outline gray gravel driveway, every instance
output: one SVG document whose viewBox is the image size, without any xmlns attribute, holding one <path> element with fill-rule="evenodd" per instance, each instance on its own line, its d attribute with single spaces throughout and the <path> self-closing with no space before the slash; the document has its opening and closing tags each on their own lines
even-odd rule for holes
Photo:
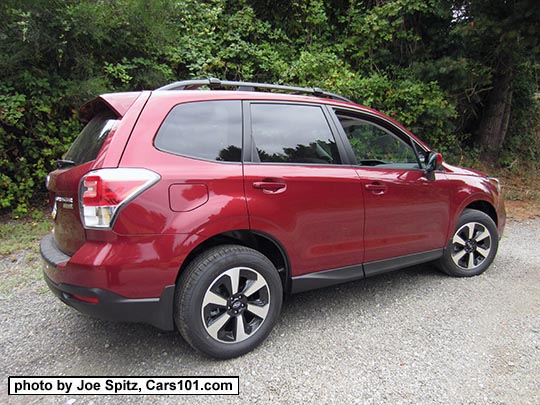
<svg viewBox="0 0 540 405">
<path fill-rule="evenodd" d="M 61 303 L 37 283 L 0 301 L 0 332 L 1 374 L 0 403 L 29 404 L 80 404 L 273 403 L 481 403 L 540 404 L 540 221 L 509 222 L 495 263 L 484 275 L 469 279 L 454 279 L 441 274 L 431 265 L 418 266 L 373 278 L 289 297 L 285 301 L 281 319 L 267 341 L 254 351 L 240 358 L 226 361 L 215 361 L 194 353 L 177 333 L 163 333 L 149 326 L 106 322 L 85 317 Z M 50 376 L 72 375 L 125 376 L 240 376 L 240 396 L 7 396 L 7 376 Z"/>
</svg>

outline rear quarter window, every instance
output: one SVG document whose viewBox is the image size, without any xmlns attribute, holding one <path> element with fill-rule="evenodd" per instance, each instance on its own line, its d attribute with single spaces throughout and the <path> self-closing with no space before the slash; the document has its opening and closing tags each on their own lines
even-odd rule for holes
<svg viewBox="0 0 540 405">
<path fill-rule="evenodd" d="M 96 159 L 99 152 L 105 140 L 118 122 L 117 117 L 111 110 L 98 113 L 89 121 L 67 151 L 63 158 L 72 161 L 77 165 L 79 165 Z"/>
<path fill-rule="evenodd" d="M 157 149 L 169 153 L 208 160 L 231 162 L 240 162 L 242 157 L 242 113 L 240 101 L 227 100 L 225 101 L 210 101 L 179 104 L 172 109 L 163 122 L 156 136 L 154 144 Z"/>
</svg>

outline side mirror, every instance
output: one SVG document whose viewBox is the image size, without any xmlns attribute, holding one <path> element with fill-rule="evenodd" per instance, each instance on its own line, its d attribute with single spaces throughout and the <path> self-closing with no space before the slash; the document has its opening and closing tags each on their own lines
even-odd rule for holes
<svg viewBox="0 0 540 405">
<path fill-rule="evenodd" d="M 430 151 L 426 158 L 426 165 L 425 174 L 428 180 L 435 180 L 434 172 L 441 169 L 443 161 L 442 153 Z"/>
</svg>

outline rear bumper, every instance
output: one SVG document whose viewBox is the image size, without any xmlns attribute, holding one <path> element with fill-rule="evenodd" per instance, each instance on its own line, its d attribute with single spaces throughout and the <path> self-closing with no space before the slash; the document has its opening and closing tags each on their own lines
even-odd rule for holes
<svg viewBox="0 0 540 405">
<path fill-rule="evenodd" d="M 70 257 L 61 252 L 56 246 L 52 235 L 48 235 L 42 239 L 40 246 L 41 255 L 45 263 L 44 278 L 49 288 L 61 301 L 82 313 L 102 319 L 108 320 L 128 322 L 146 323 L 163 330 L 174 330 L 173 311 L 175 285 L 165 286 L 160 297 L 152 298 L 127 298 L 102 288 L 83 287 L 61 282 L 56 284 L 46 273 L 59 271 L 69 271 L 66 264 Z"/>
</svg>

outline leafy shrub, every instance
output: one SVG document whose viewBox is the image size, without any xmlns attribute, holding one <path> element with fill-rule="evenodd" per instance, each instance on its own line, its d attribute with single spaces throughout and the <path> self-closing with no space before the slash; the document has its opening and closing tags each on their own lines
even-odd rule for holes
<svg viewBox="0 0 540 405">
<path fill-rule="evenodd" d="M 527 14 L 523 18 L 532 23 L 539 8 L 527 7 L 525 0 L 493 3 L 503 8 L 516 7 L 511 16 L 492 14 L 490 2 L 470 1 L 465 4 L 440 0 L 336 1 L 326 0 L 184 0 L 121 0 L 99 1 L 75 0 L 5 0 L 0 5 L 0 211 L 11 211 L 16 217 L 24 214 L 32 201 L 40 201 L 44 191 L 44 178 L 80 130 L 76 108 L 90 98 L 105 92 L 156 88 L 174 80 L 207 77 L 321 87 L 382 111 L 406 126 L 451 160 L 477 159 L 481 152 L 476 146 L 474 136 L 487 102 L 487 95 L 493 85 L 493 72 L 497 59 L 491 55 L 493 38 L 524 36 L 525 29 L 501 30 L 501 22 L 513 27 L 519 7 L 525 7 Z M 540 158 L 539 101 L 534 99 L 540 68 L 534 57 L 538 55 L 538 35 L 520 38 L 520 52 L 514 52 L 514 78 L 511 122 L 499 162 L 507 168 L 517 168 L 522 162 L 534 166 Z M 474 24 L 477 16 L 488 24 Z M 539 24 L 523 25 L 534 31 Z"/>
</svg>

